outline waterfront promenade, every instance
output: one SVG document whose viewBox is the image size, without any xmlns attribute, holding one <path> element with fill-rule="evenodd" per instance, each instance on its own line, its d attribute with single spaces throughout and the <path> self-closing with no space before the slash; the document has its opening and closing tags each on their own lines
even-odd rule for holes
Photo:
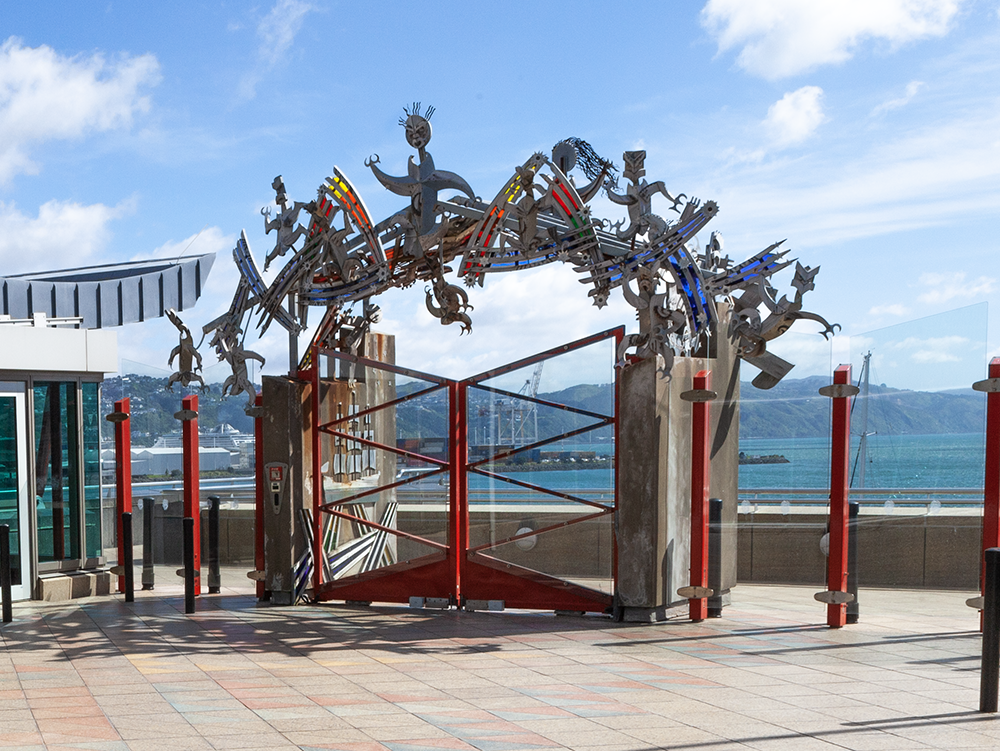
<svg viewBox="0 0 1000 751">
<path fill-rule="evenodd" d="M 724 618 L 693 625 L 682 616 L 658 625 L 616 624 L 606 618 L 524 613 L 471 613 L 335 606 L 280 608 L 257 605 L 241 572 L 232 571 L 222 594 L 201 597 L 196 615 L 184 616 L 179 584 L 170 583 L 126 606 L 119 596 L 56 604 L 16 604 L 13 623 L 0 628 L 0 747 L 26 749 L 88 749 L 97 751 L 272 748 L 416 751 L 427 749 L 568 749 L 614 751 L 661 749 L 919 749 L 994 748 L 1000 746 L 1000 721 L 977 713 L 980 641 L 977 614 L 964 605 L 965 592 L 864 590 L 861 623 L 836 631 L 824 627 L 824 610 L 807 587 L 738 586 Z"/>
</svg>

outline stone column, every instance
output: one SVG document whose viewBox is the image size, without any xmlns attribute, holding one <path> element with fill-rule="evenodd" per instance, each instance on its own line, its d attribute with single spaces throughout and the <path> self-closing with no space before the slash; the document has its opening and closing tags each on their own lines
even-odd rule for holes
<svg viewBox="0 0 1000 751">
<path fill-rule="evenodd" d="M 617 523 L 618 559 L 618 604 L 626 621 L 655 621 L 663 618 L 668 607 L 686 602 L 676 595 L 677 589 L 689 583 L 690 541 L 691 405 L 679 396 L 692 388 L 693 375 L 699 370 L 710 369 L 718 399 L 711 403 L 710 416 L 712 427 L 710 497 L 723 498 L 722 583 L 722 603 L 728 603 L 729 591 L 736 581 L 736 532 L 738 475 L 739 369 L 734 344 L 726 339 L 705 351 L 706 357 L 677 358 L 668 379 L 660 376 L 655 361 L 642 361 L 623 368 L 620 374 L 619 491 Z M 719 326 L 724 332 L 729 327 L 724 323 Z"/>
</svg>

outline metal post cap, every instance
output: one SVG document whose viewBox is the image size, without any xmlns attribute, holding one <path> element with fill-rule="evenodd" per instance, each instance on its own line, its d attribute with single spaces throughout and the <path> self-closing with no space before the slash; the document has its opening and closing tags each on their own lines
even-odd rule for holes
<svg viewBox="0 0 1000 751">
<path fill-rule="evenodd" d="M 825 591 L 814 594 L 814 599 L 827 604 L 838 605 L 846 604 L 854 600 L 854 595 L 843 591 L 833 590 L 835 591 Z"/>
<path fill-rule="evenodd" d="M 693 586 L 685 586 L 678 589 L 677 593 L 680 597 L 688 599 L 699 599 L 714 596 L 714 590 L 707 587 L 697 586 L 691 585 Z"/>
<path fill-rule="evenodd" d="M 1000 378 L 988 378 L 972 384 L 973 391 L 974 390 L 987 393 L 1000 393 Z"/>
<path fill-rule="evenodd" d="M 707 402 L 715 400 L 718 396 L 717 392 L 707 389 L 694 389 L 680 393 L 680 399 L 691 402 Z"/>
<path fill-rule="evenodd" d="M 835 384 L 837 383 L 819 388 L 819 394 L 831 398 L 840 398 L 854 396 L 861 392 L 859 388 L 850 384 Z"/>
</svg>

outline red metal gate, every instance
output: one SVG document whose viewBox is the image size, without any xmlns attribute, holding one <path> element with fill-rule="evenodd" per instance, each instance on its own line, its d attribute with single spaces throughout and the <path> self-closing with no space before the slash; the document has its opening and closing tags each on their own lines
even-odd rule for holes
<svg viewBox="0 0 1000 751">
<path fill-rule="evenodd" d="M 617 377 L 596 389 L 605 409 L 589 409 L 537 396 L 542 365 L 573 356 L 589 357 L 595 347 L 609 349 L 611 364 L 625 330 L 620 326 L 459 382 L 378 361 L 327 350 L 312 352 L 312 465 L 314 506 L 308 535 L 312 556 L 311 584 L 316 600 L 408 602 L 415 598 L 470 608 L 504 607 L 604 612 L 612 607 L 616 576 L 616 554 L 613 523 L 617 502 L 617 452 L 602 460 L 592 451 L 540 451 L 544 446 L 567 450 L 566 440 L 589 435 L 616 446 L 618 410 Z M 551 477 L 546 465 L 562 470 L 578 461 L 581 467 L 598 465 L 604 488 L 558 489 L 510 475 L 526 471 L 533 477 Z M 534 366 L 533 376 L 519 392 L 503 387 L 521 371 Z M 340 379 L 319 377 L 324 355 L 331 368 L 341 368 Z"/>
</svg>

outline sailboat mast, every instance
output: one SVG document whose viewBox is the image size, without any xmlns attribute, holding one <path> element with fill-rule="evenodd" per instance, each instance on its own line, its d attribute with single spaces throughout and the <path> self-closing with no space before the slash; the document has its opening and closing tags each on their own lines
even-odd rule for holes
<svg viewBox="0 0 1000 751">
<path fill-rule="evenodd" d="M 860 434 L 858 457 L 856 461 L 860 463 L 859 483 L 857 487 L 865 489 L 865 477 L 868 460 L 867 450 L 868 426 L 868 403 L 870 388 L 870 359 L 872 354 L 870 350 L 864 357 L 861 378 L 861 391 L 859 395 L 861 399 Z"/>
</svg>

